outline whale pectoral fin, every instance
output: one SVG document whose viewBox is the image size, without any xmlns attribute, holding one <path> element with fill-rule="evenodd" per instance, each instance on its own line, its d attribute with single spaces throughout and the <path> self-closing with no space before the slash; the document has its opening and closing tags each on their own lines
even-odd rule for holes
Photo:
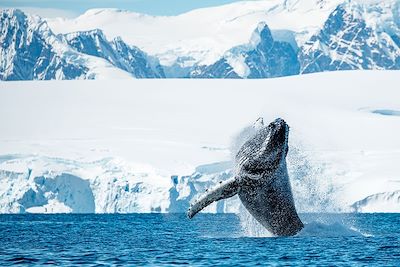
<svg viewBox="0 0 400 267">
<path fill-rule="evenodd" d="M 239 189 L 239 184 L 236 178 L 232 178 L 228 180 L 223 182 L 222 182 L 213 188 L 209 189 L 209 190 L 192 204 L 189 209 L 187 214 L 189 218 L 193 218 L 196 214 L 209 205 L 214 202 L 223 199 L 229 198 L 237 194 Z"/>
</svg>

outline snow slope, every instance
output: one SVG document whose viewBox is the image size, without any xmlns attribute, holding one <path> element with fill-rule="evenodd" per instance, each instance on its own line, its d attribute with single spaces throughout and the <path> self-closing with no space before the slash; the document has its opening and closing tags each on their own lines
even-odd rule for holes
<svg viewBox="0 0 400 267">
<path fill-rule="evenodd" d="M 291 125 L 289 166 L 296 202 L 301 211 L 351 211 L 353 203 L 375 194 L 400 190 L 400 142 L 400 112 L 399 71 L 360 71 L 327 73 L 263 80 L 148 80 L 13 82 L 0 84 L 0 212 L 53 212 L 58 211 L 89 212 L 149 212 L 184 211 L 192 198 L 217 181 L 230 177 L 232 143 L 240 131 L 262 115 L 267 122 L 281 116 Z M 210 207 L 208 211 L 238 211 L 241 205 L 234 199 Z"/>
</svg>

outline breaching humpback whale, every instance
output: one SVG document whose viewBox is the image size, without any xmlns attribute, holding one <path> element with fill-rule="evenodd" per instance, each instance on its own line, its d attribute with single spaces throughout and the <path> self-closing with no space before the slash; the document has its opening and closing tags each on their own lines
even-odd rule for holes
<svg viewBox="0 0 400 267">
<path fill-rule="evenodd" d="M 214 202 L 223 199 L 229 198 L 237 194 L 244 206 L 257 221 L 273 234 L 277 236 L 291 236 L 296 234 L 303 228 L 303 224 L 300 219 L 296 211 L 287 170 L 286 162 L 286 158 L 288 151 L 288 141 L 289 127 L 283 119 L 277 119 L 266 127 L 262 123 L 256 131 L 242 146 L 236 155 L 234 177 L 226 181 L 220 183 L 215 187 L 209 190 L 202 196 L 192 204 L 188 211 L 188 217 L 191 218 L 204 208 Z"/>
</svg>

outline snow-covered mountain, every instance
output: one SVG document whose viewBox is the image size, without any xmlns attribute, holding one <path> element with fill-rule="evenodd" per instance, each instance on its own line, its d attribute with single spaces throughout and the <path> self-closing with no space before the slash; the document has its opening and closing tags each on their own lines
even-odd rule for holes
<svg viewBox="0 0 400 267">
<path fill-rule="evenodd" d="M 289 43 L 281 41 L 275 41 L 268 26 L 264 23 L 260 23 L 251 38 L 249 44 L 240 46 L 233 48 L 226 52 L 223 58 L 211 65 L 192 71 L 191 77 L 204 78 L 268 78 L 294 75 L 299 73 L 299 64 L 297 59 L 297 55 L 293 47 Z"/>
<path fill-rule="evenodd" d="M 299 54 L 299 58 L 302 73 L 311 73 L 323 71 L 369 69 L 377 69 L 381 70 L 394 69 L 400 69 L 400 1 L 389 0 L 387 1 L 350 1 L 340 5 L 334 10 L 320 31 L 309 39 L 301 48 Z"/>
<path fill-rule="evenodd" d="M 144 51 L 159 58 L 160 62 L 163 66 L 184 68 L 192 66 L 210 65 L 217 61 L 230 49 L 236 46 L 247 44 L 250 37 L 260 22 L 266 22 L 279 40 L 293 39 L 293 33 L 300 44 L 311 34 L 320 29 L 330 14 L 342 0 L 262 0 L 260 1 L 244 1 L 220 6 L 198 9 L 175 16 L 153 16 L 115 9 L 93 9 L 74 19 L 66 19 L 60 18 L 48 20 L 50 25 L 55 32 L 64 34 L 70 32 L 90 30 L 98 28 L 103 30 L 107 36 L 112 37 L 121 36 L 127 43 L 137 46 Z"/>
<path fill-rule="evenodd" d="M 84 64 L 72 59 L 66 60 L 64 55 L 73 52 L 60 51 L 53 56 L 54 48 L 37 48 L 39 41 L 33 41 L 27 48 L 15 49 L 3 45 L 2 59 L 3 72 L 13 73 L 11 56 L 16 58 L 16 65 L 24 59 L 37 66 L 27 67 L 34 70 L 31 75 L 23 73 L 24 79 L 51 79 L 56 76 L 63 79 L 84 78 L 94 78 L 98 76 L 85 74 L 97 64 L 109 64 L 115 69 L 125 71 L 138 78 L 188 77 L 199 78 L 266 78 L 327 71 L 368 69 L 391 70 L 400 69 L 400 0 L 376 1 L 344 0 L 262 0 L 239 2 L 223 6 L 199 9 L 176 16 L 152 16 L 113 9 L 93 9 L 74 19 L 53 18 L 44 20 L 36 17 L 37 22 L 29 23 L 29 28 L 38 25 L 46 25 L 47 32 L 51 32 L 47 25 L 58 34 L 57 38 L 65 48 L 65 42 L 71 44 L 67 51 L 75 50 L 98 59 L 92 64 Z M 26 28 L 6 22 L 0 26 L 4 37 L 12 35 L 13 30 Z M 15 79 L 15 74 L 5 74 L 2 79 Z M 10 14 L 2 16 L 4 21 L 9 20 Z M 42 57 L 35 54 L 42 50 Z M 15 72 L 22 72 L 17 66 Z M 98 60 L 105 58 L 107 62 Z M 41 73 L 45 67 L 45 74 Z"/>
<path fill-rule="evenodd" d="M 110 62 L 113 65 L 132 74 L 137 78 L 164 78 L 165 76 L 162 67 L 158 64 L 158 60 L 147 55 L 137 47 L 127 45 L 120 37 L 116 37 L 110 43 L 101 30 L 95 28 L 95 30 L 71 33 L 64 35 L 68 43 L 79 52 L 93 56 L 103 58 Z"/>
<path fill-rule="evenodd" d="M 47 22 L 36 16 L 29 16 L 19 10 L 9 9 L 0 12 L 0 80 L 39 80 L 62 79 L 97 79 L 114 77 L 121 78 L 130 78 L 129 74 L 111 65 L 105 60 L 80 53 L 73 49 L 63 40 L 55 35 L 48 26 Z"/>
<path fill-rule="evenodd" d="M 138 48 L 130 46 L 123 42 L 121 38 L 116 38 L 109 43 L 101 31 L 79 32 L 66 35 L 55 35 L 49 27 L 46 21 L 39 17 L 28 15 L 18 9 L 9 9 L 0 11 L 0 40 L 1 44 L 0 51 L 0 80 L 17 80 L 88 79 L 131 78 L 160 78 L 165 77 L 163 70 L 156 59 L 148 56 Z"/>
<path fill-rule="evenodd" d="M 260 23 L 258 28 L 253 34 L 249 44 L 236 47 L 226 52 L 224 56 L 215 63 L 209 66 L 196 67 L 192 72 L 192 77 L 211 78 L 266 78 L 327 71 L 368 69 L 387 70 L 400 70 L 400 1 L 392 0 L 383 2 L 371 1 L 367 2 L 359 1 L 349 1 L 338 5 L 336 9 L 331 13 L 321 29 L 309 38 L 306 42 L 294 41 L 287 37 L 287 41 L 273 41 L 273 37 L 266 24 Z M 300 33 L 289 33 L 285 34 L 294 34 L 294 40 Z M 264 30 L 260 30 L 260 25 L 264 25 Z"/>
</svg>

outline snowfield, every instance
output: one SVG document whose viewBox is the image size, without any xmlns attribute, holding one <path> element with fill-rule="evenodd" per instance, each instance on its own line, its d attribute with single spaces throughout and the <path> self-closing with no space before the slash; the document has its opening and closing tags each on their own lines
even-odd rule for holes
<svg viewBox="0 0 400 267">
<path fill-rule="evenodd" d="M 240 131 L 263 116 L 266 123 L 278 117 L 284 118 L 291 127 L 290 139 L 289 168 L 296 204 L 301 212 L 312 211 L 400 212 L 400 112 L 399 71 L 360 71 L 315 74 L 264 80 L 120 80 L 86 81 L 0 82 L 0 213 L 27 212 L 184 212 L 191 199 L 218 181 L 231 177 L 231 150 Z M 209 207 L 207 212 L 240 212 L 241 206 L 235 197 Z"/>
</svg>

